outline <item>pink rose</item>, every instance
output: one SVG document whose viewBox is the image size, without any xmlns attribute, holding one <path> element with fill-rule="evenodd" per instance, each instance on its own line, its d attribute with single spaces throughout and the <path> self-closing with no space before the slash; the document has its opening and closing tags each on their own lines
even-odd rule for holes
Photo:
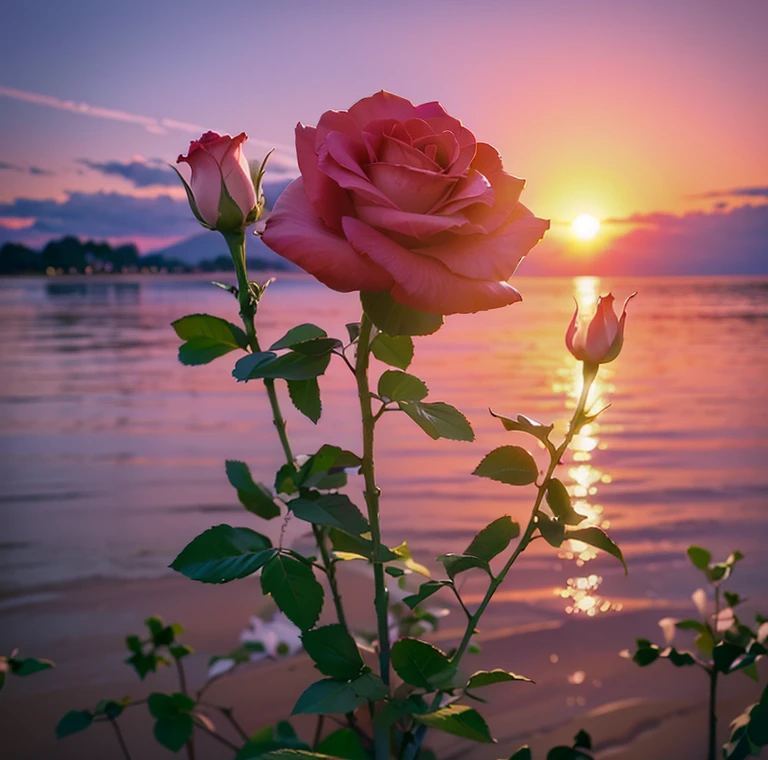
<svg viewBox="0 0 768 760">
<path fill-rule="evenodd" d="M 225 232 L 234 232 L 240 230 L 251 221 L 257 206 L 257 193 L 241 146 L 247 139 L 246 133 L 242 133 L 233 138 L 228 135 L 222 135 L 209 131 L 202 135 L 200 139 L 191 142 L 187 156 L 179 156 L 176 163 L 187 162 L 191 168 L 191 188 L 187 186 L 188 194 L 192 208 L 199 220 L 207 226 Z"/>
<path fill-rule="evenodd" d="M 622 348 L 627 304 L 636 293 L 631 294 L 625 301 L 620 319 L 616 315 L 613 308 L 614 297 L 610 294 L 599 298 L 594 316 L 584 315 L 580 317 L 577 307 L 566 334 L 566 345 L 568 349 L 577 360 L 593 364 L 601 364 L 613 361 L 619 354 Z"/>
<path fill-rule="evenodd" d="M 335 291 L 390 291 L 395 301 L 420 310 L 439 314 L 468 313 L 500 307 L 522 300 L 519 294 L 508 282 L 523 256 L 540 240 L 550 223 L 535 216 L 517 200 L 525 182 L 504 172 L 498 151 L 486 143 L 477 142 L 473 134 L 435 102 L 414 106 L 410 101 L 382 91 L 353 105 L 348 111 L 326 111 L 316 127 L 296 126 L 296 146 L 301 175 L 280 196 L 266 224 L 263 240 L 270 248 L 306 270 Z"/>
</svg>

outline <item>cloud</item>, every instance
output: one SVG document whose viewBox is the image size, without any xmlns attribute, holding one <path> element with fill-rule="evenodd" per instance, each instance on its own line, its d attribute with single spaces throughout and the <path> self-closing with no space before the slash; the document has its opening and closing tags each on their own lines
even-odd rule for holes
<svg viewBox="0 0 768 760">
<path fill-rule="evenodd" d="M 707 212 L 699 211 L 678 215 L 660 212 L 632 215 L 626 218 L 609 220 L 616 226 L 606 231 L 617 233 L 586 259 L 583 253 L 576 255 L 567 241 L 559 245 L 555 238 L 547 239 L 528 256 L 521 267 L 520 274 L 597 275 L 683 275 L 768 274 L 768 204 L 733 207 Z"/>
<path fill-rule="evenodd" d="M 4 161 L 0 161 L 0 171 L 3 170 L 20 172 L 40 176 L 54 176 L 55 172 L 39 168 L 35 166 L 25 167 Z"/>
<path fill-rule="evenodd" d="M 162 186 L 175 187 L 179 185 L 179 180 L 175 173 L 160 160 L 145 162 L 135 160 L 128 162 L 113 161 L 105 162 L 96 162 L 81 158 L 78 163 L 107 176 L 117 176 L 126 179 L 135 187 L 140 188 L 154 186 Z"/>
<path fill-rule="evenodd" d="M 753 186 L 751 187 L 742 187 L 716 191 L 713 191 L 687 196 L 693 199 L 717 199 L 738 197 L 736 198 L 768 199 L 768 186 Z"/>
<path fill-rule="evenodd" d="M 194 234 L 200 228 L 192 216 L 186 200 L 177 200 L 167 196 L 144 198 L 126 194 L 98 192 L 94 193 L 73 192 L 63 201 L 18 198 L 8 203 L 0 203 L 0 218 L 21 219 L 34 218 L 34 223 L 19 233 L 19 239 L 41 233 L 55 237 L 63 235 L 71 235 L 101 238 L 139 236 L 144 237 Z"/>
<path fill-rule="evenodd" d="M 165 187 L 181 187 L 177 174 L 171 168 L 160 159 L 144 160 L 97 162 L 86 159 L 80 159 L 77 163 L 108 176 L 117 176 L 129 181 L 135 188 L 142 188 L 154 186 Z M 294 165 L 294 171 L 288 175 L 283 171 L 272 172 L 268 170 L 263 186 L 267 207 L 271 208 L 279 195 L 295 177 L 298 172 Z M 287 163 L 277 164 L 281 168 L 291 165 Z M 271 159 L 268 165 L 272 169 Z"/>
<path fill-rule="evenodd" d="M 0 97 L 3 97 L 82 115 L 134 124 L 153 134 L 163 135 L 170 131 L 179 131 L 192 134 L 205 132 L 207 128 L 203 126 L 167 118 L 158 118 L 140 115 L 120 110 L 91 105 L 87 103 L 62 99 L 37 93 L 0 86 Z M 265 150 L 275 149 L 292 155 L 295 147 L 263 140 L 251 138 L 249 143 Z"/>
</svg>

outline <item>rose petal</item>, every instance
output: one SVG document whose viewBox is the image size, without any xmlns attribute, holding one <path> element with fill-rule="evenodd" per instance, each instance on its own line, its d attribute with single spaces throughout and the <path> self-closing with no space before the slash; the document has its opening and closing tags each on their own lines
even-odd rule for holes
<svg viewBox="0 0 768 760">
<path fill-rule="evenodd" d="M 400 210 L 420 214 L 426 213 L 451 192 L 457 181 L 456 179 L 429 171 L 408 166 L 385 163 L 375 163 L 367 167 L 367 173 L 373 185 L 395 203 Z"/>
<path fill-rule="evenodd" d="M 455 135 L 446 129 L 442 132 L 413 140 L 413 146 L 422 151 L 432 160 L 440 166 L 442 170 L 448 170 L 454 165 L 458 158 L 461 150 Z M 459 176 L 461 175 L 451 171 L 451 176 Z"/>
<path fill-rule="evenodd" d="M 422 117 L 437 134 L 447 130 L 454 134 L 460 149 L 457 157 L 450 169 L 451 176 L 461 176 L 467 171 L 475 156 L 477 142 L 473 133 L 469 130 L 457 119 L 451 117 L 443 110 L 442 114 L 438 116 Z M 426 104 L 433 108 L 436 104 Z"/>
<path fill-rule="evenodd" d="M 520 295 L 512 286 L 505 282 L 474 280 L 455 275 L 437 260 L 414 254 L 357 219 L 346 217 L 341 221 L 347 238 L 357 251 L 366 255 L 389 272 L 396 282 L 391 292 L 394 299 L 403 304 L 419 310 L 440 314 L 469 313 L 501 307 L 522 300 Z"/>
<path fill-rule="evenodd" d="M 373 205 L 357 205 L 357 216 L 366 223 L 377 228 L 392 231 L 412 238 L 414 245 L 424 245 L 424 241 L 435 235 L 450 231 L 454 233 L 468 224 L 465 217 L 461 213 L 448 216 L 411 213 L 395 208 L 389 208 Z"/>
<path fill-rule="evenodd" d="M 316 138 L 315 151 L 318 152 L 322 143 L 330 132 L 336 131 L 353 136 L 359 136 L 361 131 L 360 127 L 350 115 L 345 111 L 328 111 L 323 113 L 318 122 L 316 129 Z"/>
<path fill-rule="evenodd" d="M 403 141 L 388 135 L 380 137 L 375 154 L 377 161 L 385 163 L 403 165 L 434 172 L 441 172 L 442 168 L 422 151 Z"/>
<path fill-rule="evenodd" d="M 333 131 L 327 135 L 320 148 L 320 152 L 327 151 L 333 158 L 339 166 L 367 180 L 368 178 L 360 165 L 369 163 L 369 155 L 363 143 L 341 132 Z"/>
<path fill-rule="evenodd" d="M 242 212 L 245 218 L 256 205 L 256 194 L 250 172 L 250 168 L 243 152 L 242 145 L 248 138 L 244 132 L 232 139 L 221 161 L 221 170 L 224 182 L 230 195 Z"/>
<path fill-rule="evenodd" d="M 462 210 L 475 203 L 481 203 L 493 207 L 495 199 L 495 193 L 488 179 L 482 174 L 474 169 L 470 169 L 467 177 L 460 179 L 451 195 L 437 207 L 432 209 L 432 213 L 450 214 Z"/>
<path fill-rule="evenodd" d="M 326 225 L 334 231 L 341 232 L 341 217 L 352 212 L 353 206 L 348 194 L 318 168 L 318 158 L 315 151 L 316 135 L 316 129 L 299 124 L 296 128 L 296 142 L 297 158 L 303 181 L 304 190 L 312 205 L 317 213 Z"/>
<path fill-rule="evenodd" d="M 215 226 L 218 222 L 222 185 L 221 171 L 218 162 L 207 150 L 193 150 L 191 147 L 188 157 L 179 156 L 177 162 L 187 162 L 191 168 L 190 186 L 199 212 L 203 220 L 211 226 Z"/>
<path fill-rule="evenodd" d="M 383 90 L 370 97 L 360 100 L 349 109 L 348 114 L 362 129 L 370 122 L 385 119 L 394 119 L 400 121 L 404 121 L 417 115 L 416 108 L 411 101 Z"/>
<path fill-rule="evenodd" d="M 359 290 L 380 291 L 389 289 L 392 285 L 392 278 L 382 269 L 367 258 L 356 253 L 346 240 L 334 234 L 318 218 L 304 191 L 303 180 L 299 178 L 291 183 L 279 197 L 266 223 L 266 227 L 262 237 L 263 242 L 275 252 L 299 266 L 332 289 L 344 292 Z"/>
<path fill-rule="evenodd" d="M 362 176 L 339 165 L 330 153 L 324 142 L 320 149 L 318 161 L 318 167 L 321 172 L 331 179 L 340 187 L 352 193 L 357 199 L 369 203 L 379 204 L 386 207 L 396 208 L 396 204 L 374 186 L 366 175 Z"/>
<path fill-rule="evenodd" d="M 440 260 L 454 273 L 469 277 L 498 280 L 507 280 L 513 275 L 522 258 L 533 248 L 549 228 L 550 224 L 548 220 L 536 218 L 524 205 L 518 204 L 513 215 L 505 226 L 490 235 L 478 234 L 453 238 L 445 243 L 416 248 L 416 252 L 431 256 Z"/>
</svg>

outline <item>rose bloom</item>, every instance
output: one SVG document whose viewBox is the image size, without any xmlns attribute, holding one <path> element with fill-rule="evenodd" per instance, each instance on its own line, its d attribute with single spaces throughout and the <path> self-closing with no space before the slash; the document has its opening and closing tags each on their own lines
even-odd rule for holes
<svg viewBox="0 0 768 760">
<path fill-rule="evenodd" d="M 266 224 L 263 240 L 270 248 L 306 270 L 328 286 L 339 291 L 389 291 L 397 302 L 413 308 L 438 314 L 467 313 L 501 307 L 522 299 L 508 282 L 523 256 L 540 240 L 550 223 L 536 217 L 518 201 L 525 182 L 504 172 L 498 152 L 489 144 L 477 141 L 472 133 L 435 101 L 416 106 L 409 101 L 383 91 L 354 104 L 348 111 L 326 111 L 315 127 L 296 126 L 296 149 L 301 176 L 281 194 Z"/>
<path fill-rule="evenodd" d="M 613 308 L 614 296 L 610 294 L 599 297 L 594 315 L 579 315 L 578 304 L 566 334 L 566 346 L 573 356 L 581 361 L 593 364 L 601 364 L 613 361 L 619 354 L 622 348 L 627 304 L 637 293 L 632 294 L 625 300 L 620 318 L 617 318 Z"/>
<path fill-rule="evenodd" d="M 179 155 L 177 163 L 186 162 L 191 168 L 191 190 L 199 219 L 208 226 L 225 232 L 241 230 L 257 204 L 257 197 L 248 164 L 241 146 L 248 138 L 244 132 L 234 137 L 210 131 L 202 135 L 200 139 L 191 142 L 187 156 Z"/>
</svg>

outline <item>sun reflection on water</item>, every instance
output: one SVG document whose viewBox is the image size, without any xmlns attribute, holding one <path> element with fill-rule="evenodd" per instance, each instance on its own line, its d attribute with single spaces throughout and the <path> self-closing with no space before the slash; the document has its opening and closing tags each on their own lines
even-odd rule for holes
<svg viewBox="0 0 768 760">
<path fill-rule="evenodd" d="M 600 485 L 612 482 L 611 475 L 591 464 L 595 452 L 606 449 L 607 444 L 600 440 L 600 418 L 582 427 L 574 438 L 571 447 L 572 464 L 568 467 L 564 483 L 571 497 L 574 510 L 585 517 L 579 528 L 594 526 L 606 529 L 610 527 L 610 521 L 605 519 L 603 506 L 596 499 Z M 621 610 L 622 604 L 605 598 L 598 592 L 604 578 L 595 574 L 567 578 L 565 587 L 555 589 L 555 594 L 567 601 L 565 611 L 569 614 L 581 613 L 592 616 L 611 610 Z M 566 395 L 568 409 L 574 409 L 581 389 L 583 367 L 568 357 L 566 365 L 559 370 L 552 386 L 554 393 Z M 595 412 L 607 406 L 614 387 L 610 381 L 613 375 L 610 365 L 603 365 L 591 389 L 586 409 Z M 600 279 L 596 277 L 576 277 L 573 282 L 575 299 L 581 313 L 592 310 L 600 294 Z M 573 561 L 580 569 L 598 555 L 597 549 L 577 540 L 568 540 L 562 546 L 558 556 L 562 559 Z"/>
</svg>

